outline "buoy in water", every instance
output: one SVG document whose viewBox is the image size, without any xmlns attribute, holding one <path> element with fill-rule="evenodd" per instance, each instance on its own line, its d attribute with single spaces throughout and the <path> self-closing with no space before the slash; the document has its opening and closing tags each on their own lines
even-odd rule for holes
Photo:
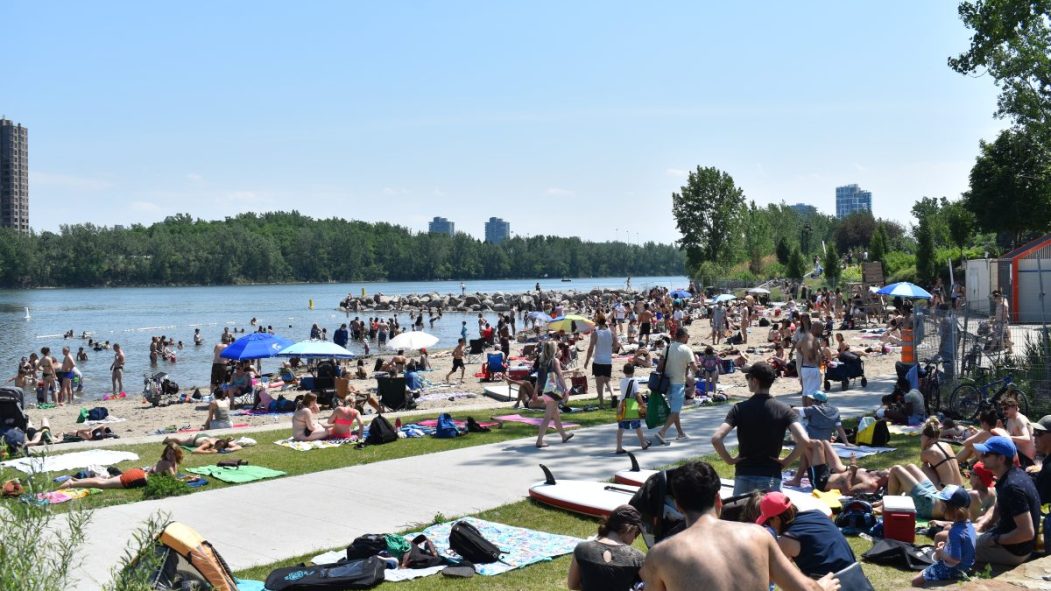
<svg viewBox="0 0 1051 591">
<path fill-rule="evenodd" d="M 28 307 L 25 307 L 25 314 L 24 319 L 26 320 L 30 320 L 31 318 L 30 311 Z"/>
<path fill-rule="evenodd" d="M 310 299 L 309 302 L 309 309 L 312 310 L 314 309 L 314 303 L 313 299 Z"/>
</svg>

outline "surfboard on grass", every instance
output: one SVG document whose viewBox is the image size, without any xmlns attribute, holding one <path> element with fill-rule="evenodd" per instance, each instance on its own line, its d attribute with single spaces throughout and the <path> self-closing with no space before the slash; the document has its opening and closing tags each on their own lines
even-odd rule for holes
<svg viewBox="0 0 1051 591">
<path fill-rule="evenodd" d="M 509 402 L 515 400 L 517 397 L 517 391 L 512 390 L 511 386 L 504 384 L 498 384 L 496 385 L 486 386 L 484 389 L 484 395 L 498 401 L 505 402 Z"/>
</svg>

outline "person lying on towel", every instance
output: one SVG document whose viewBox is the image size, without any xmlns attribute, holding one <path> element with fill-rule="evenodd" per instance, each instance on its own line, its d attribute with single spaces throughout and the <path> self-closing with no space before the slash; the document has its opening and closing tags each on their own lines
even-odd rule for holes
<svg viewBox="0 0 1051 591">
<path fill-rule="evenodd" d="M 149 474 L 166 474 L 172 476 L 177 474 L 179 465 L 183 458 L 183 453 L 180 447 L 174 442 L 169 442 L 165 446 L 160 459 L 153 467 L 146 470 L 138 468 L 131 468 L 119 475 L 107 477 L 95 477 L 79 479 L 70 479 L 60 484 L 58 489 L 77 488 L 96 488 L 103 489 L 132 488 L 145 487 Z"/>
</svg>

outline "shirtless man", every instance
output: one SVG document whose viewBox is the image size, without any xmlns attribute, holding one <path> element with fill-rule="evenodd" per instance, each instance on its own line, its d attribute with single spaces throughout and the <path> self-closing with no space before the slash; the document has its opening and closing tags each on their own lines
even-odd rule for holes
<svg viewBox="0 0 1051 591">
<path fill-rule="evenodd" d="M 669 485 L 677 507 L 686 517 L 687 529 L 655 545 L 647 555 L 640 573 L 647 591 L 676 591 L 702 588 L 708 591 L 766 591 L 772 581 L 782 590 L 816 590 L 835 591 L 841 586 L 831 573 L 816 581 L 805 576 L 780 550 L 774 539 L 766 530 L 756 525 L 720 520 L 718 516 L 722 508 L 719 477 L 711 466 L 704 462 L 691 462 L 674 472 Z M 723 555 L 735 557 L 733 561 L 709 560 L 711 547 L 718 547 Z"/>
<path fill-rule="evenodd" d="M 73 399 L 72 382 L 75 375 L 74 371 L 76 367 L 75 359 L 71 353 L 71 350 L 68 346 L 63 348 L 63 359 L 61 367 L 61 377 L 59 397 L 59 406 L 64 400 L 72 405 Z"/>
<path fill-rule="evenodd" d="M 1000 402 L 1004 417 L 1004 426 L 1017 450 L 1019 459 L 1024 467 L 1032 465 L 1036 455 L 1036 449 L 1032 424 L 1026 416 L 1020 412 L 1018 399 L 1014 392 L 1010 391 L 1004 395 Z"/>
<path fill-rule="evenodd" d="M 405 368 L 407 361 L 406 357 L 404 355 L 404 350 L 398 350 L 397 355 L 394 356 L 390 362 L 393 368 L 393 374 L 404 373 Z"/>
<path fill-rule="evenodd" d="M 837 454 L 829 441 L 812 439 L 809 454 L 809 476 L 815 489 L 821 491 L 838 490 L 847 496 L 857 493 L 874 493 L 887 485 L 888 475 L 887 470 L 871 471 L 857 467 L 856 457 L 852 455 L 850 466 L 845 466 Z"/>
<path fill-rule="evenodd" d="M 125 357 L 120 345 L 115 343 L 113 346 L 114 354 L 114 359 L 111 365 L 111 378 L 112 394 L 117 395 L 124 392 L 123 381 L 123 370 L 125 361 Z"/>
<path fill-rule="evenodd" d="M 213 349 L 213 359 L 210 379 L 213 394 L 221 384 L 225 382 L 226 372 L 227 366 L 226 361 L 221 355 L 227 346 L 224 338 L 224 342 L 217 343 Z"/>
<path fill-rule="evenodd" d="M 821 346 L 811 330 L 801 333 L 796 348 L 797 358 L 799 362 L 800 378 L 803 396 L 821 390 L 821 375 L 819 367 L 821 352 Z"/>
<path fill-rule="evenodd" d="M 464 352 L 465 338 L 459 338 L 456 348 L 452 351 L 452 360 L 453 358 L 452 368 L 445 378 L 445 380 L 448 384 L 450 379 L 458 368 L 461 370 L 460 383 L 462 384 L 464 380 L 465 369 L 464 358 Z"/>
<path fill-rule="evenodd" d="M 654 315 L 650 310 L 649 304 L 647 303 L 643 305 L 643 309 L 638 315 L 638 319 L 640 324 L 639 333 L 639 344 L 649 344 L 652 328 Z"/>
</svg>

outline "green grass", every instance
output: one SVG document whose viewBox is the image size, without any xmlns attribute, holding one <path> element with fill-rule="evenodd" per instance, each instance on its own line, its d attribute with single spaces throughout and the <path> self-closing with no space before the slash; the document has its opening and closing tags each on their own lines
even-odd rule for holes
<svg viewBox="0 0 1051 591">
<path fill-rule="evenodd" d="M 411 591 L 433 589 L 437 585 L 452 591 L 469 590 L 543 590 L 565 588 L 565 580 L 570 559 L 568 555 L 553 560 L 519 569 L 494 577 L 473 577 L 469 579 L 445 579 L 437 584 L 432 576 L 406 582 L 381 584 L 380 589 Z M 473 516 L 510 525 L 584 538 L 595 534 L 598 521 L 552 508 L 528 500 L 502 506 Z M 919 455 L 919 438 L 895 435 L 891 444 L 897 448 L 895 452 L 880 454 L 859 460 L 859 464 L 870 469 L 886 468 L 897 463 L 914 462 Z M 877 591 L 888 591 L 908 588 L 915 573 L 863 563 L 863 568 Z M 264 580 L 273 569 L 307 562 L 320 551 L 282 561 L 237 572 L 237 576 L 244 579 Z M 733 468 L 712 455 L 699 458 L 711 463 L 722 477 L 733 477 Z M 858 557 L 871 547 L 871 542 L 859 537 L 850 537 L 849 543 Z M 917 536 L 917 544 L 932 543 L 928 538 Z M 640 539 L 635 543 L 640 550 L 646 551 Z M 419 531 L 419 526 L 401 532 Z M 442 521 L 450 517 L 436 516 Z M 680 464 L 691 460 L 686 458 Z"/>
<path fill-rule="evenodd" d="M 431 437 L 404 439 L 383 446 L 368 446 L 360 450 L 351 445 L 303 452 L 276 445 L 272 442 L 291 436 L 291 428 L 244 434 L 256 440 L 258 444 L 230 454 L 185 454 L 181 469 L 210 465 L 222 460 L 233 459 L 245 459 L 251 464 L 286 472 L 290 476 L 470 447 L 526 437 L 535 437 L 537 430 L 534 426 L 508 422 L 501 428 L 493 427 L 489 433 L 472 433 L 453 439 L 439 439 Z M 52 506 L 58 512 L 81 508 L 97 508 L 141 501 L 146 499 L 144 489 L 109 489 L 78 501 Z M 112 446 L 106 449 L 134 452 L 140 460 L 116 464 L 122 470 L 154 464 L 158 460 L 162 449 L 162 443 Z M 616 411 L 606 408 L 592 411 L 562 415 L 564 420 L 586 427 L 614 423 Z M 454 419 L 463 420 L 470 416 L 481 422 L 487 421 L 492 415 L 511 414 L 524 411 L 512 411 L 505 407 L 450 413 Z M 194 490 L 191 494 L 238 485 L 225 483 L 214 478 L 208 478 L 209 485 Z M 25 475 L 12 469 L 0 470 L 0 482 Z M 596 404 L 598 399 L 572 400 L 570 405 L 579 408 Z M 437 418 L 439 410 L 432 415 L 412 417 L 411 422 Z M 541 412 L 523 414 L 540 417 Z"/>
</svg>

